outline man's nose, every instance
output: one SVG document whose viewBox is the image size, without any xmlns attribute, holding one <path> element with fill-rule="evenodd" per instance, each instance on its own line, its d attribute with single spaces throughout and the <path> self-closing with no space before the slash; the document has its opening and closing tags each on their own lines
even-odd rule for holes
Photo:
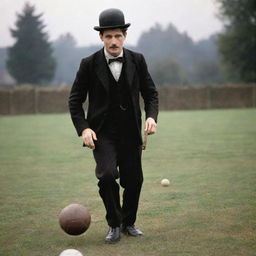
<svg viewBox="0 0 256 256">
<path fill-rule="evenodd" d="M 117 43 L 117 39 L 113 37 L 111 41 L 111 43 L 112 45 Z"/>
</svg>

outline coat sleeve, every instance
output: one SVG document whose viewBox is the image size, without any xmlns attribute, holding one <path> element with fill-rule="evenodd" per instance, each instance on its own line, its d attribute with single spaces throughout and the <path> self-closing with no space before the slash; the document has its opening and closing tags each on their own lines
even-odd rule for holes
<svg viewBox="0 0 256 256">
<path fill-rule="evenodd" d="M 144 103 L 145 108 L 146 118 L 151 117 L 157 122 L 158 110 L 158 93 L 156 89 L 156 87 L 148 71 L 147 65 L 144 57 L 141 53 L 140 66 L 140 90 Z"/>
<path fill-rule="evenodd" d="M 72 121 L 76 129 L 78 136 L 81 136 L 84 129 L 89 128 L 89 124 L 87 119 L 85 118 L 85 114 L 83 108 L 83 104 L 85 101 L 87 97 L 89 82 L 88 73 L 89 75 L 88 67 L 88 63 L 87 65 L 86 59 L 82 59 L 81 63 L 72 87 L 69 98 L 69 109 L 71 116 Z"/>
</svg>

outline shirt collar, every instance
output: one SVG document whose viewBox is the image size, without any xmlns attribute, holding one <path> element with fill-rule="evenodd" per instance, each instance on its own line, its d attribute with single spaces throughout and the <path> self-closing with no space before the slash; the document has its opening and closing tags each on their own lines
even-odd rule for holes
<svg viewBox="0 0 256 256">
<path fill-rule="evenodd" d="M 106 48 L 104 46 L 104 54 L 107 61 L 107 63 L 109 59 L 113 59 L 119 57 L 123 57 L 123 48 L 120 54 L 119 55 L 115 57 L 111 55 L 107 52 Z"/>
</svg>

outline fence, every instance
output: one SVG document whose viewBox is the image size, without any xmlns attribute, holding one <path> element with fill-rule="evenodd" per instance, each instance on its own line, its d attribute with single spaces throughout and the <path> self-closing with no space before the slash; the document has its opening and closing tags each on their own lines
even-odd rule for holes
<svg viewBox="0 0 256 256">
<path fill-rule="evenodd" d="M 174 87 L 172 86 L 158 87 L 159 97 L 159 104 L 160 110 L 204 109 L 221 108 L 247 108 L 256 107 L 256 84 L 243 84 L 241 85 L 230 85 L 205 87 L 195 86 L 183 87 L 185 86 Z M 32 114 L 41 113 L 64 113 L 68 111 L 68 100 L 70 89 L 70 87 L 55 87 L 49 88 L 30 86 L 22 86 L 20 87 L 16 87 L 10 90 L 4 89 L 0 89 L 0 115 L 7 115 Z"/>
</svg>

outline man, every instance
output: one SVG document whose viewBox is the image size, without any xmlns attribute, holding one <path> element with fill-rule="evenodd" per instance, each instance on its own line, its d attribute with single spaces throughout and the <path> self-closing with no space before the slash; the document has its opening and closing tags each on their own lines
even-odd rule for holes
<svg viewBox="0 0 256 256">
<path fill-rule="evenodd" d="M 133 236 L 140 236 L 144 234 L 135 227 L 135 223 L 143 177 L 141 163 L 142 142 L 141 131 L 141 113 L 139 99 L 140 93 L 144 100 L 146 116 L 145 127 L 145 133 L 152 134 L 156 132 L 156 124 L 158 112 L 158 95 L 154 84 L 148 72 L 144 57 L 140 54 L 123 48 L 126 35 L 126 31 L 130 24 L 125 22 L 123 12 L 117 9 L 107 9 L 100 14 L 99 25 L 93 28 L 99 32 L 100 38 L 104 44 L 104 48 L 90 56 L 82 60 L 71 91 L 69 101 L 69 106 L 72 120 L 79 136 L 82 136 L 84 145 L 92 149 L 96 165 L 96 175 L 98 179 L 99 193 L 106 209 L 106 219 L 110 228 L 105 239 L 105 243 L 113 243 L 120 240 L 120 232 Z M 118 178 L 120 178 L 120 185 L 124 188 L 122 206 L 120 202 Z M 88 108 L 86 119 L 82 106 L 88 95 Z"/>
</svg>

